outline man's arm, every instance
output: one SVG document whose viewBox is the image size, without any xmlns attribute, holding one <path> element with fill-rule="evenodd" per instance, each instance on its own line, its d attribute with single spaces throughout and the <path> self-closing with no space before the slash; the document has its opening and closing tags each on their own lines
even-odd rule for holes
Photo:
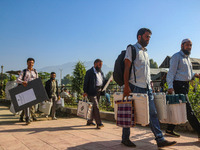
<svg viewBox="0 0 200 150">
<path fill-rule="evenodd" d="M 129 96 L 129 92 L 130 94 L 131 92 L 129 85 L 129 77 L 130 73 L 131 61 L 129 59 L 125 59 L 124 62 L 124 96 Z"/>
<path fill-rule="evenodd" d="M 89 74 L 87 70 L 84 80 L 84 88 L 83 86 L 84 94 L 83 95 L 84 97 L 87 96 L 88 90 L 89 79 L 89 75 L 87 74 Z"/>
<path fill-rule="evenodd" d="M 173 87 L 173 83 L 177 70 L 179 62 L 179 58 L 178 55 L 173 55 L 170 60 L 170 66 L 167 76 L 166 81 L 167 79 L 168 87 L 168 93 L 171 94 L 172 94 L 174 90 Z"/>
</svg>

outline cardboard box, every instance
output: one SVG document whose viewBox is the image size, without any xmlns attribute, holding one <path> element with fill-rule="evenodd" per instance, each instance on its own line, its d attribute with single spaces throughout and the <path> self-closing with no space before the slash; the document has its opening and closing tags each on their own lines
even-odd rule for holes
<svg viewBox="0 0 200 150">
<path fill-rule="evenodd" d="M 37 79 L 30 81 L 26 87 L 25 87 L 22 85 L 20 85 L 14 88 L 9 90 L 10 96 L 11 96 L 11 100 L 14 106 L 15 112 L 17 112 L 21 110 L 25 109 L 41 102 L 49 99 L 47 95 L 46 90 L 45 90 L 41 80 L 42 79 L 38 78 Z"/>
</svg>

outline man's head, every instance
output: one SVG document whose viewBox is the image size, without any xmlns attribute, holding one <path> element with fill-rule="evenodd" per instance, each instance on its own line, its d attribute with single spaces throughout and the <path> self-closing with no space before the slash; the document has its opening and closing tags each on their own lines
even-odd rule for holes
<svg viewBox="0 0 200 150">
<path fill-rule="evenodd" d="M 27 62 L 28 69 L 32 69 L 34 65 L 35 61 L 33 58 L 29 58 L 28 57 Z"/>
<path fill-rule="evenodd" d="M 55 80 L 56 76 L 56 73 L 55 72 L 51 72 L 51 79 L 54 80 Z"/>
<path fill-rule="evenodd" d="M 190 55 L 192 47 L 192 43 L 190 39 L 184 39 L 183 41 L 182 39 L 181 45 L 181 49 L 185 55 Z"/>
<path fill-rule="evenodd" d="M 101 61 L 103 60 L 97 59 L 94 61 L 94 67 L 98 73 L 99 71 L 100 73 L 102 66 L 103 62 Z"/>
<path fill-rule="evenodd" d="M 138 31 L 137 36 L 138 43 L 143 47 L 143 48 L 147 46 L 151 37 L 152 33 L 150 29 L 146 28 L 142 28 Z"/>
</svg>

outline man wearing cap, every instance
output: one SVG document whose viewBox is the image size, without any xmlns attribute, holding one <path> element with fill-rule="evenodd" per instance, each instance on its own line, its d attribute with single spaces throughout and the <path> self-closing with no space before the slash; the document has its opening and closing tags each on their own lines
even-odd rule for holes
<svg viewBox="0 0 200 150">
<path fill-rule="evenodd" d="M 195 77 L 200 77 L 200 74 L 194 73 L 193 74 L 192 66 L 189 56 L 191 52 L 192 44 L 191 40 L 189 39 L 184 39 L 181 44 L 181 50 L 173 55 L 170 60 L 170 66 L 169 71 L 167 75 L 168 91 L 169 94 L 172 94 L 174 90 L 175 94 L 188 94 L 189 90 L 189 81 L 190 81 Z M 195 115 L 193 111 L 189 101 L 187 100 L 186 106 L 187 114 L 187 118 L 189 122 L 192 127 L 198 134 L 198 139 L 200 142 L 200 124 Z M 180 137 L 180 135 L 173 131 L 176 125 L 170 124 L 169 123 L 165 134 L 176 137 Z"/>
</svg>

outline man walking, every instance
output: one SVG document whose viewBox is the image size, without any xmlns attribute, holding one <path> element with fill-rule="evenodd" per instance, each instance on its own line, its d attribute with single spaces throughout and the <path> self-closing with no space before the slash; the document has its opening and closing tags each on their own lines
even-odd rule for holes
<svg viewBox="0 0 200 150">
<path fill-rule="evenodd" d="M 196 73 L 196 74 L 193 73 L 192 66 L 189 56 L 191 52 L 192 47 L 192 43 L 190 39 L 184 39 L 181 44 L 181 50 L 173 55 L 170 60 L 170 66 L 169 71 L 167 75 L 168 91 L 169 94 L 172 94 L 174 90 L 175 94 L 188 94 L 189 90 L 189 81 L 190 81 L 195 77 L 200 77 L 200 75 Z M 189 122 L 193 129 L 197 132 L 198 136 L 198 140 L 200 141 L 200 124 L 195 115 L 193 111 L 190 103 L 188 99 L 187 100 L 186 106 L 187 114 L 187 118 Z M 180 137 L 180 135 L 174 131 L 176 125 L 170 124 L 169 123 L 166 132 L 166 134 L 169 135 L 176 137 Z"/>
<path fill-rule="evenodd" d="M 156 142 L 158 147 L 161 148 L 169 146 L 176 144 L 176 141 L 170 142 L 164 139 L 162 132 L 160 128 L 159 121 L 157 117 L 157 112 L 154 104 L 154 100 L 152 92 L 151 82 L 150 75 L 150 64 L 147 52 L 147 49 L 145 48 L 148 44 L 152 33 L 150 29 L 144 28 L 142 28 L 138 31 L 137 36 L 137 42 L 134 46 L 136 50 L 136 58 L 134 61 L 134 65 L 131 70 L 131 74 L 129 74 L 132 63 L 132 47 L 128 45 L 126 52 L 124 60 L 125 69 L 124 72 L 124 96 L 128 96 L 130 92 L 137 93 L 143 93 L 148 95 L 149 99 L 149 105 L 150 121 L 150 125 L 151 129 L 154 134 Z M 123 128 L 122 139 L 122 144 L 129 147 L 137 147 L 134 143 L 130 141 L 129 136 L 130 138 L 130 128 Z M 134 72 L 135 69 L 135 74 Z"/>
<path fill-rule="evenodd" d="M 22 84 L 23 86 L 27 86 L 29 82 L 37 78 L 38 78 L 38 74 L 36 70 L 36 69 L 33 68 L 35 61 L 33 58 L 28 58 L 27 61 L 27 69 L 25 69 L 20 73 L 18 79 L 17 77 L 17 82 L 18 84 Z M 28 107 L 27 109 L 23 110 L 22 114 L 20 116 L 20 121 L 23 122 L 23 119 L 24 113 L 26 118 L 25 118 L 27 126 L 29 123 L 30 125 L 30 112 L 31 114 L 34 122 L 35 121 L 37 120 L 35 114 L 35 109 L 34 107 L 36 106 L 31 106 L 33 107 Z"/>
<path fill-rule="evenodd" d="M 51 74 L 50 79 L 46 82 L 45 87 L 48 97 L 49 97 L 49 101 L 53 103 L 51 110 L 51 114 L 52 120 L 57 120 L 56 115 L 56 104 L 57 100 L 61 99 L 60 98 L 58 90 L 58 83 L 56 79 L 54 78 L 56 78 L 56 74 L 55 72 L 51 72 Z"/>
<path fill-rule="evenodd" d="M 104 82 L 105 80 L 103 72 L 101 71 L 102 65 L 103 64 L 102 60 L 98 59 L 97 58 L 94 62 L 94 66 L 86 72 L 85 78 L 84 81 L 84 89 L 83 87 L 84 92 L 83 97 L 87 96 L 89 100 L 93 103 L 92 118 L 92 119 L 87 121 L 87 125 L 95 125 L 93 122 L 93 118 L 95 119 L 98 130 L 99 129 L 104 126 L 102 123 L 100 116 L 99 109 L 99 101 L 101 93 L 102 88 L 105 82 Z"/>
</svg>

